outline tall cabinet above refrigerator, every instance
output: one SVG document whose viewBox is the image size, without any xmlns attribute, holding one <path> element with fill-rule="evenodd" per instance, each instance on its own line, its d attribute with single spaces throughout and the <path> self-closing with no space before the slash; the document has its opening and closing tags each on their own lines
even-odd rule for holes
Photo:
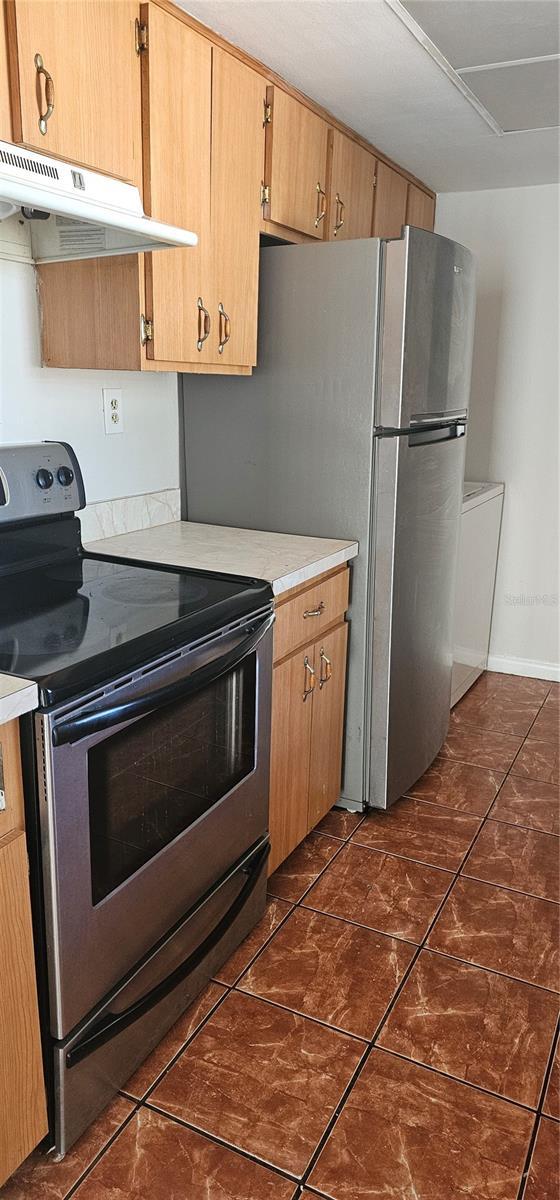
<svg viewBox="0 0 560 1200">
<path fill-rule="evenodd" d="M 352 575 L 345 747 L 341 802 L 351 808 L 388 807 L 410 787 L 435 758 L 447 734 L 450 704 L 455 563 L 463 481 L 474 318 L 474 264 L 470 251 L 438 235 L 406 227 L 400 239 L 269 247 L 261 252 L 258 365 L 252 377 L 189 377 L 183 379 L 186 503 L 188 520 L 300 534 L 357 539 L 361 548 Z"/>
</svg>

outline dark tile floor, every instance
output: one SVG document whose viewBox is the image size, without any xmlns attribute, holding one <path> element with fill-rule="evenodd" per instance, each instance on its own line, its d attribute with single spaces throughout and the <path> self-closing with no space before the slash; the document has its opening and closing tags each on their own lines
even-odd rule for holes
<svg viewBox="0 0 560 1200">
<path fill-rule="evenodd" d="M 559 823 L 558 772 L 559 685 L 487 673 L 454 710 L 449 737 L 435 765 L 389 813 L 360 816 L 334 809 L 269 881 L 269 902 L 263 920 L 61 1165 L 33 1155 L 1 1192 L 4 1200 L 304 1200 L 558 1200 L 558 1150 L 560 1133 L 559 954 Z"/>
</svg>

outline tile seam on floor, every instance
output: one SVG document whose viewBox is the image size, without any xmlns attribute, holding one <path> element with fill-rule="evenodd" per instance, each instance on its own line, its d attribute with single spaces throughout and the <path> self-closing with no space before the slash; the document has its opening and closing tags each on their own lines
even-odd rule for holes
<svg viewBox="0 0 560 1200">
<path fill-rule="evenodd" d="M 172 1068 L 197 1035 L 224 1002 L 233 988 L 228 985 L 220 984 L 224 989 L 224 994 L 218 998 L 196 1027 L 185 1040 L 169 1061 L 162 1069 L 156 1078 L 144 1092 L 140 1098 L 136 1097 L 126 1091 L 124 1087 L 119 1092 L 128 1099 L 133 1099 L 136 1104 L 143 1104 L 147 1098 Z M 198 997 L 194 997 L 193 1003 L 195 1003 Z M 140 1064 L 139 1071 L 144 1064 Z M 202 995 L 201 991 L 198 996 Z M 158 1049 L 157 1045 L 154 1050 Z"/>
<path fill-rule="evenodd" d="M 401 860 L 414 862 L 422 866 L 430 867 L 444 871 L 455 877 L 458 873 L 458 869 L 451 867 L 443 867 L 438 864 L 399 853 L 393 850 L 389 851 L 378 847 L 371 846 L 366 843 L 356 841 L 352 843 L 366 849 L 375 850 L 380 853 L 384 853 Z M 469 845 L 470 850 L 474 840 Z M 479 818 L 481 821 L 487 818 Z M 301 901 L 296 902 L 301 904 Z M 479 829 L 476 836 L 478 835 Z"/>
<path fill-rule="evenodd" d="M 265 949 L 276 934 L 285 923 L 291 915 L 295 907 L 295 903 L 284 901 L 288 906 L 288 910 L 279 922 L 269 934 L 265 941 L 236 976 L 232 983 L 228 983 L 216 976 L 212 976 L 212 982 L 218 983 L 221 987 L 234 988 L 244 974 L 253 964 L 259 956 L 261 952 Z M 242 949 L 243 941 L 237 949 Z M 275 900 L 281 899 L 278 897 L 270 897 Z M 233 951 L 232 957 L 238 951 Z M 250 937 L 251 933 L 246 936 Z"/>
<path fill-rule="evenodd" d="M 140 1107 L 144 1107 L 149 1111 L 154 1112 L 178 1125 L 202 1136 L 222 1148 L 236 1153 L 242 1158 L 271 1171 L 297 1186 L 301 1186 L 302 1177 L 294 1174 L 277 1165 L 246 1150 L 234 1143 L 221 1138 L 218 1134 L 208 1131 L 203 1127 L 176 1115 L 150 1101 L 143 1102 Z"/>
<path fill-rule="evenodd" d="M 557 909 L 560 905 L 560 900 L 553 900 L 552 896 L 544 896 L 539 892 L 530 892 L 525 888 L 515 888 L 507 883 L 497 883 L 493 880 L 485 880 L 479 875 L 469 875 L 469 872 L 464 870 L 460 871 L 461 880 L 473 880 L 477 883 L 487 883 L 489 888 L 501 888 L 502 892 L 512 892 L 519 896 L 531 896 L 531 900 L 546 900 L 548 904 L 555 904 Z"/>
<path fill-rule="evenodd" d="M 468 809 L 458 808 L 452 805 L 410 793 L 404 793 L 400 799 L 410 799 L 422 804 L 430 804 L 434 807 L 460 816 L 471 817 L 482 821 L 487 815 L 495 801 L 498 792 L 497 790 L 495 795 L 484 814 L 476 813 Z M 462 766 L 473 766 L 476 764 L 471 764 L 461 763 Z M 441 761 L 451 762 L 456 760 L 445 759 Z M 490 768 L 479 768 L 483 770 L 493 770 Z M 503 781 L 498 790 L 503 786 Z"/>
<path fill-rule="evenodd" d="M 556 1033 L 552 1040 L 552 1046 L 544 1076 L 535 1121 L 531 1133 L 517 1194 L 517 1200 L 522 1200 L 525 1193 L 534 1150 L 538 1133 L 543 1117 L 542 1107 L 545 1099 L 557 1045 L 560 1037 L 560 1021 L 557 1021 Z"/>
<path fill-rule="evenodd" d="M 466 966 L 471 966 L 484 971 L 490 974 L 494 974 L 513 981 L 522 983 L 556 997 L 560 997 L 560 990 L 547 987 L 546 986 L 500 970 L 494 967 L 489 967 L 481 963 L 462 958 L 447 951 L 426 944 L 419 948 L 460 963 Z"/>
<path fill-rule="evenodd" d="M 510 822 L 505 821 L 501 818 L 497 817 L 493 817 L 488 814 L 486 820 L 493 824 L 501 824 L 520 829 L 524 829 L 530 832 L 542 833 L 542 836 L 559 839 L 560 835 L 545 830 L 535 829 L 531 826 L 526 826 L 514 824 Z"/>
<path fill-rule="evenodd" d="M 332 1024 L 322 1019 L 283 1004 L 278 1001 L 272 1000 L 259 994 L 248 991 L 236 985 L 230 989 L 240 995 L 246 996 L 280 1010 L 309 1021 L 324 1028 L 365 1045 L 369 1045 L 371 1039 L 366 1036 L 354 1033 Z"/>
<path fill-rule="evenodd" d="M 71 1186 L 68 1191 L 64 1193 L 63 1200 L 70 1200 L 77 1190 L 97 1165 L 101 1159 L 132 1120 L 136 1114 L 140 1106 L 139 1101 L 134 1101 L 134 1106 L 132 1110 L 124 1120 L 113 1133 L 91 1162 Z"/>
<path fill-rule="evenodd" d="M 295 900 L 291 899 L 287 900 L 287 898 L 268 891 L 268 880 L 267 883 L 267 894 L 276 899 L 280 899 L 292 904 L 294 907 L 298 905 L 318 881 L 330 865 L 338 856 L 346 843 L 341 841 L 337 849 L 331 858 L 326 862 L 312 882 L 305 890 L 300 898 Z M 317 835 L 328 839 L 329 835 Z M 315 834 L 314 829 L 310 833 Z M 270 875 L 269 880 L 274 876 Z"/>
<path fill-rule="evenodd" d="M 552 1045 L 545 1071 L 539 1102 L 537 1109 L 540 1115 L 548 1116 L 543 1110 L 554 1062 L 556 1051 L 560 1044 L 560 1016 L 558 1016 L 555 1033 L 552 1041 Z M 552 1117 L 551 1119 L 560 1120 L 560 1116 L 557 1118 Z"/>
<path fill-rule="evenodd" d="M 392 1047 L 377 1042 L 374 1048 L 394 1057 L 427 1070 L 441 1078 L 449 1079 L 484 1095 L 488 1095 L 507 1104 L 510 1104 L 534 1116 L 538 1115 L 538 1101 L 533 1105 L 496 1091 L 481 1084 L 477 1084 L 470 1080 L 457 1075 L 419 1059 L 397 1050 Z"/>
</svg>

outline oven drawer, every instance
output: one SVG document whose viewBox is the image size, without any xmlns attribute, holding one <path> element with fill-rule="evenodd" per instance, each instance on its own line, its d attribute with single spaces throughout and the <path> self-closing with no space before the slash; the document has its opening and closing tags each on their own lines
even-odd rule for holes
<svg viewBox="0 0 560 1200">
<path fill-rule="evenodd" d="M 52 1133 L 57 1154 L 64 1154 L 121 1087 L 125 1089 L 127 1080 L 259 920 L 264 911 L 266 895 L 266 864 L 270 845 L 264 840 L 233 869 L 230 873 L 179 925 L 119 989 L 64 1041 L 53 1043 L 56 1126 Z"/>
</svg>

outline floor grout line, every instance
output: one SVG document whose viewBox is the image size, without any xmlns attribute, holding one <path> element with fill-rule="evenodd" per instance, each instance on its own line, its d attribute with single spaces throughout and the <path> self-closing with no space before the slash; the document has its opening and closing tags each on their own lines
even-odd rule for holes
<svg viewBox="0 0 560 1200">
<path fill-rule="evenodd" d="M 130 1124 L 137 1112 L 140 1105 L 135 1100 L 133 1109 L 115 1131 L 88 1165 L 78 1178 L 64 1194 L 63 1200 L 69 1200 L 75 1193 L 78 1188 L 90 1174 L 126 1127 Z"/>
<path fill-rule="evenodd" d="M 539 1128 L 543 1117 L 542 1107 L 544 1103 L 552 1069 L 556 1049 L 560 1036 L 560 1019 L 557 1026 L 547 1064 L 540 1093 L 536 1116 L 528 1146 L 527 1152 L 518 1190 L 517 1200 L 521 1200 L 524 1195 Z"/>
<path fill-rule="evenodd" d="M 244 1159 L 252 1162 L 257 1165 L 264 1167 L 297 1186 L 300 1185 L 301 1177 L 267 1160 L 257 1156 L 237 1145 L 228 1141 L 196 1124 L 174 1114 L 150 1101 L 144 1103 L 139 1107 L 144 1107 L 149 1111 L 154 1112 L 178 1125 L 202 1136 L 220 1147 L 236 1153 Z"/>
</svg>

